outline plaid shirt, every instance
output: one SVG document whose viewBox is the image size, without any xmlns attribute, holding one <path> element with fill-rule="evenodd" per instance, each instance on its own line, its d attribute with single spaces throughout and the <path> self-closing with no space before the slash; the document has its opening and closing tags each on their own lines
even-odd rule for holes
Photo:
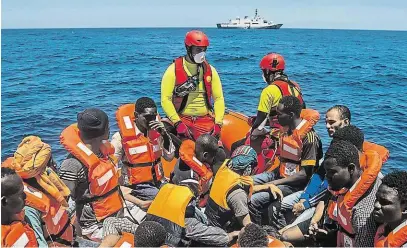
<svg viewBox="0 0 407 248">
<path fill-rule="evenodd" d="M 373 218 L 372 214 L 376 197 L 376 193 L 381 183 L 381 179 L 377 178 L 375 184 L 355 206 L 354 205 L 352 216 L 352 222 L 353 228 L 355 232 L 355 247 L 374 247 L 374 239 L 377 227 Z"/>
</svg>

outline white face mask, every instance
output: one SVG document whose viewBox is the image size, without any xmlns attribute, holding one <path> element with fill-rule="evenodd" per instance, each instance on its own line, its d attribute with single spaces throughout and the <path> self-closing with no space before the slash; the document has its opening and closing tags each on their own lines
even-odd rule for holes
<svg viewBox="0 0 407 248">
<path fill-rule="evenodd" d="M 197 63 L 199 64 L 204 62 L 205 60 L 205 52 L 201 52 L 199 53 L 195 55 L 194 56 L 193 58 L 196 64 Z"/>
</svg>

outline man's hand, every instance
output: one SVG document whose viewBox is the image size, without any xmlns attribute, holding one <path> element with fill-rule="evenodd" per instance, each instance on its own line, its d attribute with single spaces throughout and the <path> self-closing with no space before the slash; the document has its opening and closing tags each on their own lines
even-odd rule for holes
<svg viewBox="0 0 407 248">
<path fill-rule="evenodd" d="M 215 137 L 218 138 L 220 137 L 221 131 L 222 126 L 219 124 L 215 124 L 213 128 L 210 133 L 210 135 Z"/>
<path fill-rule="evenodd" d="M 253 186 L 253 193 L 265 191 L 269 191 L 273 196 L 276 199 L 280 198 L 280 200 L 283 199 L 283 194 L 282 192 L 276 185 L 272 184 L 266 184 L 264 185 L 257 185 Z"/>
<path fill-rule="evenodd" d="M 278 199 L 282 200 L 284 196 L 283 195 L 282 191 L 277 186 L 273 184 L 269 184 L 268 186 L 269 186 L 270 191 L 275 199 L 276 199 L 280 198 Z"/>
<path fill-rule="evenodd" d="M 305 209 L 305 207 L 303 203 L 306 200 L 302 199 L 301 200 L 293 205 L 293 207 L 292 211 L 295 216 L 299 216 Z"/>
<path fill-rule="evenodd" d="M 175 126 L 177 133 L 178 136 L 182 138 L 192 139 L 192 135 L 188 127 L 181 121 L 180 121 L 176 123 Z"/>
<path fill-rule="evenodd" d="M 253 188 L 253 193 L 261 192 L 262 191 L 266 191 L 268 188 L 268 186 L 266 185 L 254 185 Z"/>
<path fill-rule="evenodd" d="M 317 223 L 312 220 L 311 221 L 311 222 L 308 233 L 309 233 L 308 237 L 310 236 L 315 240 L 318 235 L 327 235 L 328 232 L 326 230 L 322 229 L 319 228 Z"/>
<path fill-rule="evenodd" d="M 143 200 L 139 200 L 136 205 L 140 208 L 144 210 L 148 209 L 152 202 L 152 200 L 145 201 Z"/>
<path fill-rule="evenodd" d="M 156 131 L 160 133 L 163 137 L 164 136 L 168 135 L 163 123 L 160 121 L 151 121 L 149 124 L 149 125 L 151 129 Z"/>
<path fill-rule="evenodd" d="M 226 235 L 228 235 L 229 243 L 231 241 L 236 237 L 237 237 L 240 231 L 234 231 L 232 232 L 231 232 Z"/>
</svg>

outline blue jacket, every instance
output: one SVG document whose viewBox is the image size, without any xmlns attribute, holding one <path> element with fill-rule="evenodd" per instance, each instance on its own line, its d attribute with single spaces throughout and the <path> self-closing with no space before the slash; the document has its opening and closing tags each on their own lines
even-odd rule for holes
<svg viewBox="0 0 407 248">
<path fill-rule="evenodd" d="M 317 171 L 312 176 L 308 184 L 304 190 L 304 191 L 300 197 L 300 199 L 304 199 L 305 200 L 304 205 L 305 209 L 307 209 L 316 206 L 320 200 L 324 198 L 328 191 L 328 184 L 326 179 L 325 178 L 325 169 L 321 166 L 320 166 Z"/>
</svg>

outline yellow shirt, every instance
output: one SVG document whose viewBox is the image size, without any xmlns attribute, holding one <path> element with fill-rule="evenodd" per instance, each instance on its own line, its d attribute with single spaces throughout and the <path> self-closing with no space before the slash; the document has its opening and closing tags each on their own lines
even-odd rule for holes
<svg viewBox="0 0 407 248">
<path fill-rule="evenodd" d="M 271 110 L 277 106 L 282 97 L 282 94 L 278 86 L 271 84 L 262 90 L 258 107 L 258 111 L 260 111 L 266 113 L 270 113 Z M 295 96 L 299 96 L 299 92 L 295 89 Z"/>
<path fill-rule="evenodd" d="M 173 62 L 167 69 L 163 76 L 161 84 L 161 104 L 164 111 L 173 123 L 180 121 L 180 118 L 172 101 L 172 99 L 176 81 L 175 70 L 175 65 Z M 186 105 L 181 114 L 192 116 L 202 116 L 207 115 L 210 111 L 206 105 L 205 96 L 205 86 L 203 80 L 203 70 L 200 70 L 199 80 L 199 84 L 196 90 L 189 93 Z M 212 79 L 211 83 L 212 89 L 212 96 L 214 104 L 215 123 L 222 124 L 225 110 L 224 100 L 221 82 L 218 74 L 215 68 L 211 65 L 212 75 Z M 183 59 L 184 68 L 189 77 L 197 73 L 197 64 L 190 63 Z"/>
</svg>

